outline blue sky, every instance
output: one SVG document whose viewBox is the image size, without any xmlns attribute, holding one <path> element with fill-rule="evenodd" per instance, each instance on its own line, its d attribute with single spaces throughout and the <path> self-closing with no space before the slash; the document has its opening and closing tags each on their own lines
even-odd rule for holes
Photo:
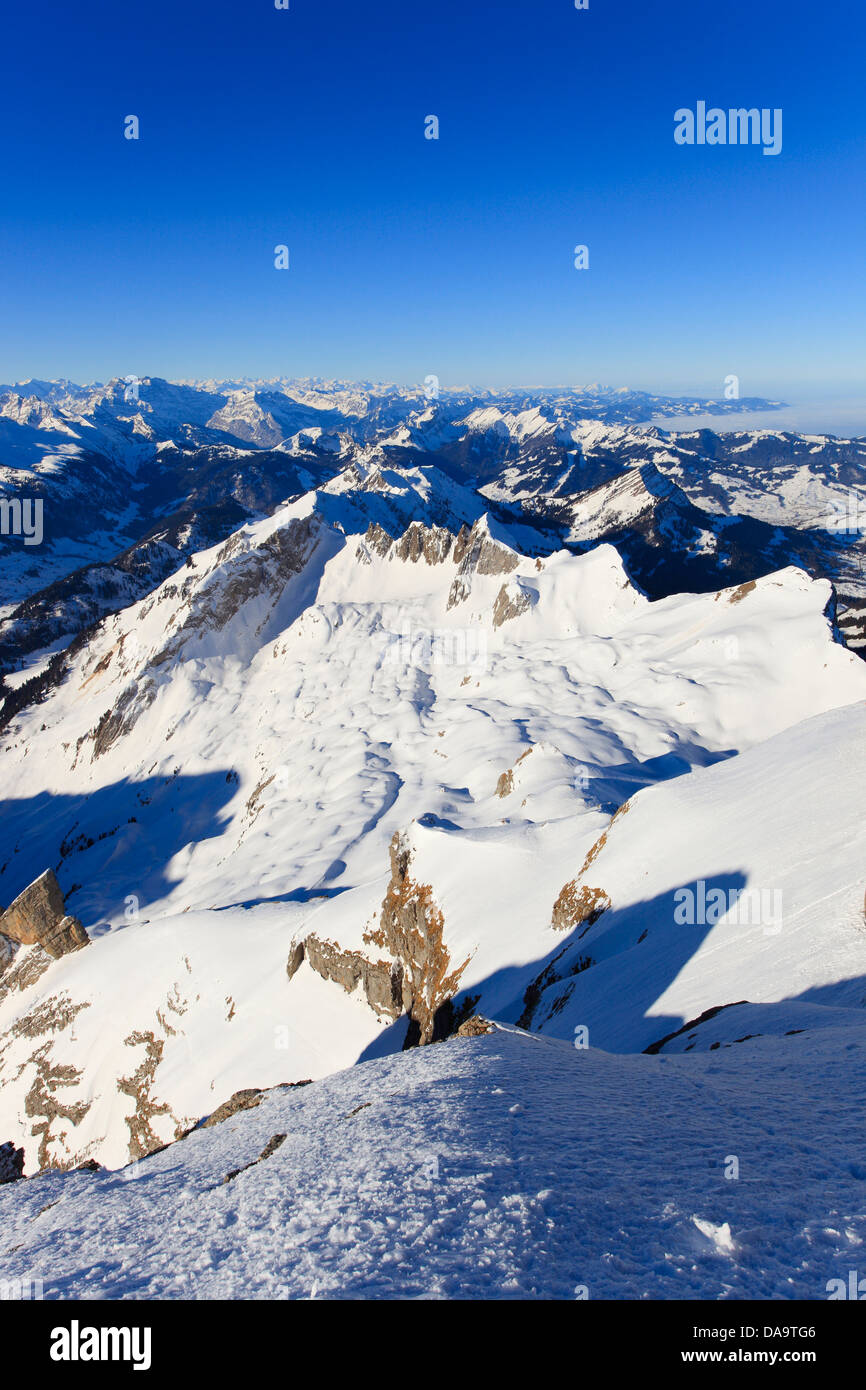
<svg viewBox="0 0 866 1390">
<path fill-rule="evenodd" d="M 741 394 L 800 396 L 860 391 L 866 368 L 863 325 L 866 276 L 866 106 L 862 97 L 865 23 L 856 4 L 789 0 L 644 3 L 596 0 L 579 12 L 571 1 L 292 0 L 287 12 L 267 0 L 150 0 L 137 6 L 51 2 L 7 11 L 0 71 L 0 107 L 6 150 L 0 242 L 0 380 L 45 377 L 308 375 L 414 381 L 436 372 L 444 385 L 590 382 L 719 395 L 725 375 L 738 374 Z M 783 149 L 775 158 L 752 146 L 677 146 L 673 111 L 697 103 L 783 109 Z M 140 140 L 123 139 L 123 117 L 140 116 Z M 274 246 L 290 247 L 290 270 L 274 269 Z M 424 117 L 439 116 L 440 140 L 424 140 Z M 589 246 L 589 270 L 574 270 L 573 247 Z"/>
</svg>

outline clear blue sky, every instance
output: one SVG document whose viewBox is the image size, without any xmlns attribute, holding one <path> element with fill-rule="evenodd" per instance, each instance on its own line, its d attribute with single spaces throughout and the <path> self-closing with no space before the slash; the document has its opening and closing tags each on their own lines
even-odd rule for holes
<svg viewBox="0 0 866 1390">
<path fill-rule="evenodd" d="M 739 375 L 742 395 L 855 390 L 866 374 L 866 181 L 865 20 L 855 0 L 594 1 L 582 12 L 569 0 L 363 0 L 293 0 L 287 12 L 265 0 L 154 0 L 119 5 L 49 2 L 6 9 L 0 81 L 5 153 L 0 231 L 0 381 L 29 377 L 312 375 L 415 381 L 435 372 L 444 384 L 604 382 L 653 389 L 718 393 L 728 372 Z M 697 103 L 784 109 L 782 153 L 768 158 L 759 147 L 679 147 L 673 142 L 674 110 Z M 123 139 L 123 117 L 140 116 L 140 141 Z M 577 242 L 590 246 L 589 271 L 572 267 Z M 291 269 L 274 270 L 273 247 L 290 247 Z M 423 139 L 427 114 L 440 117 L 440 140 Z"/>
</svg>

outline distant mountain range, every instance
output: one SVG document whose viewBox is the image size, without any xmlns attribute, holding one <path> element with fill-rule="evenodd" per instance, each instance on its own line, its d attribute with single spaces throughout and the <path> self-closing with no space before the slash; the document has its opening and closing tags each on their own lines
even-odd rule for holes
<svg viewBox="0 0 866 1390">
<path fill-rule="evenodd" d="M 617 546 L 634 581 L 652 596 L 749 580 L 791 562 L 833 580 L 839 601 L 838 621 L 852 647 L 866 643 L 863 532 L 838 522 L 862 504 L 865 442 L 768 431 L 671 433 L 643 423 L 654 415 L 768 408 L 772 402 L 679 400 L 599 387 L 475 393 L 449 390 L 428 401 L 424 389 L 314 382 L 172 384 L 156 377 L 85 387 L 63 382 L 31 381 L 0 394 L 0 498 L 42 498 L 44 539 L 38 548 L 4 535 L 0 674 L 8 674 L 151 590 L 188 556 L 307 492 L 330 485 L 352 492 L 356 508 L 373 518 L 383 471 L 409 488 L 424 473 L 423 497 L 412 493 L 412 519 L 458 528 L 484 510 L 536 534 L 524 543 L 544 554 L 563 546 L 578 551 L 605 540 Z"/>
</svg>

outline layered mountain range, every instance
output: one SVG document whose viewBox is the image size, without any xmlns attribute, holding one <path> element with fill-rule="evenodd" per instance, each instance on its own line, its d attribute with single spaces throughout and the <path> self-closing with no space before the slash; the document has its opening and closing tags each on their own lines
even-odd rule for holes
<svg viewBox="0 0 866 1390">
<path fill-rule="evenodd" d="M 863 538 L 863 442 L 769 431 L 672 434 L 645 423 L 655 413 L 719 411 L 768 407 L 767 401 L 682 402 L 619 391 L 504 393 L 494 403 L 484 394 L 442 390 L 429 402 L 421 390 L 301 383 L 179 385 L 146 378 L 91 388 L 35 381 L 0 395 L 0 498 L 42 501 L 40 545 L 14 533 L 4 537 L 0 675 L 28 666 L 35 653 L 60 646 L 100 617 L 146 594 L 190 554 L 230 535 L 241 523 L 271 514 L 277 505 L 342 477 L 366 493 L 376 488 L 383 469 L 397 475 L 426 474 L 426 504 L 412 519 L 456 528 L 484 509 L 537 531 L 531 545 L 547 553 L 613 542 L 626 560 L 631 578 L 653 597 L 751 579 L 789 562 L 835 581 L 841 627 L 854 647 L 866 643 Z M 456 506 L 451 482 L 463 489 Z"/>
</svg>

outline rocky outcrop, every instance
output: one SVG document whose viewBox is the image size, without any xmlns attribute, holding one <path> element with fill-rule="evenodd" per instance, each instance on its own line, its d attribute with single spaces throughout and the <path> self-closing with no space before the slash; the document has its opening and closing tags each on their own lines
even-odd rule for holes
<svg viewBox="0 0 866 1390">
<path fill-rule="evenodd" d="M 22 891 L 0 918 L 0 935 L 19 945 L 40 945 L 49 956 L 56 959 L 89 944 L 89 937 L 80 922 L 75 918 L 65 914 L 63 896 L 53 871 L 49 869 Z"/>
<path fill-rule="evenodd" d="M 258 1107 L 264 1094 L 263 1090 L 255 1088 L 237 1090 L 229 1100 L 218 1106 L 206 1120 L 201 1124 L 201 1128 L 208 1128 L 223 1122 L 238 1112 Z"/>
<path fill-rule="evenodd" d="M 394 538 L 377 522 L 371 522 L 363 538 L 364 543 L 367 548 L 383 558 L 388 552 L 394 542 Z M 364 558 L 364 546 L 359 546 L 357 553 L 359 560 Z M 366 561 L 369 563 L 369 556 Z"/>
<path fill-rule="evenodd" d="M 0 935 L 0 975 L 1 977 L 14 960 L 16 948 L 14 943 L 6 937 Z M 2 912 L 0 912 L 0 917 L 2 917 Z"/>
<path fill-rule="evenodd" d="M 515 778 L 514 774 L 518 765 L 524 761 L 532 751 L 531 747 L 523 752 L 517 759 L 513 768 L 510 768 L 503 772 L 498 779 L 496 789 L 496 795 L 503 799 L 511 794 L 514 790 Z"/>
<path fill-rule="evenodd" d="M 453 548 L 452 558 L 458 566 L 458 572 L 451 586 L 446 608 L 451 609 L 465 601 L 471 592 L 473 575 L 492 576 L 511 573 L 519 565 L 519 557 L 513 550 L 491 537 L 484 517 L 469 528 L 464 525 L 459 532 Z"/>
<path fill-rule="evenodd" d="M 8 942 L 9 949 L 16 952 L 12 962 L 4 972 L 0 972 L 0 1005 L 12 992 L 21 992 L 33 985 L 52 966 L 52 959 L 40 946 L 21 953 L 14 943 Z M 0 942 L 6 942 L 6 938 L 0 937 Z"/>
<path fill-rule="evenodd" d="M 582 925 L 588 930 L 611 905 L 611 900 L 603 888 L 591 886 L 581 882 L 607 844 L 608 836 L 618 820 L 629 812 L 631 803 L 626 800 L 612 817 L 606 829 L 592 845 L 585 858 L 577 878 L 566 883 L 560 892 L 552 910 L 551 928 L 560 931 L 572 929 Z"/>
<path fill-rule="evenodd" d="M 286 1133 L 278 1133 L 273 1135 L 264 1148 L 258 1158 L 227 1173 L 222 1180 L 222 1185 L 228 1184 L 241 1174 L 257 1164 L 266 1161 L 281 1147 L 287 1137 Z"/>
<path fill-rule="evenodd" d="M 539 1026 L 560 1012 L 568 1001 L 574 989 L 574 978 L 595 963 L 592 957 L 576 952 L 567 944 L 562 948 L 526 988 L 523 1000 L 524 1008 L 516 1023 L 519 1027 L 530 1031 L 536 1020 L 536 1014 L 545 993 L 551 986 L 564 982 L 564 989 L 556 994 L 549 1002 L 544 1019 L 538 1020 Z"/>
<path fill-rule="evenodd" d="M 186 1133 L 192 1133 L 194 1129 L 212 1127 L 223 1122 L 240 1112 L 257 1107 L 268 1093 L 277 1090 L 286 1090 L 304 1087 L 311 1084 L 310 1078 L 296 1081 L 279 1083 L 273 1087 L 243 1089 L 235 1092 L 228 1101 L 222 1103 L 206 1118 Z"/>
<path fill-rule="evenodd" d="M 0 1145 L 0 1184 L 8 1183 L 22 1179 L 24 1175 L 24 1149 L 15 1147 L 13 1143 L 7 1142 Z"/>
<path fill-rule="evenodd" d="M 493 626 L 496 630 L 506 622 L 518 617 L 530 608 L 532 601 L 529 592 L 522 588 L 519 583 L 513 580 L 501 586 L 493 607 Z"/>
<path fill-rule="evenodd" d="M 288 977 L 291 980 L 303 962 L 305 957 L 305 950 L 304 943 L 300 942 L 293 948 L 288 960 L 286 969 Z"/>
<path fill-rule="evenodd" d="M 360 987 L 369 1005 L 378 1015 L 395 1020 L 407 1013 L 409 1019 L 406 1046 L 422 1045 L 451 1035 L 474 1007 L 479 996 L 466 1000 L 457 1012 L 451 1002 L 468 959 L 455 969 L 443 940 L 444 917 L 434 899 L 432 886 L 418 882 L 411 873 L 413 852 L 407 837 L 395 833 L 390 846 L 391 876 L 377 925 L 364 932 L 363 943 L 384 953 L 378 959 L 311 934 L 292 948 L 287 964 L 287 976 L 291 980 L 304 961 L 323 978 L 338 984 L 349 994 Z"/>
<path fill-rule="evenodd" d="M 368 563 L 370 550 L 381 558 L 395 559 L 416 564 L 422 560 L 428 565 L 439 565 L 447 560 L 455 541 L 453 533 L 446 528 L 434 525 L 429 527 L 418 521 L 411 523 L 400 537 L 394 538 L 377 522 L 371 523 L 356 554 L 358 559 Z"/>
<path fill-rule="evenodd" d="M 173 1139 L 179 1139 L 189 1130 L 190 1122 L 175 1115 L 169 1104 L 158 1099 L 156 1093 L 156 1074 L 163 1057 L 166 1037 L 158 1037 L 153 1030 L 135 1030 L 124 1039 L 124 1045 L 132 1048 L 144 1046 L 144 1055 L 137 1068 L 130 1076 L 118 1077 L 116 1083 L 117 1091 L 134 1101 L 134 1110 L 124 1118 L 129 1132 L 128 1152 L 131 1160 L 138 1160 L 165 1146 L 156 1132 L 153 1122 L 168 1123 L 173 1127 Z M 174 1031 L 157 1009 L 157 1017 L 167 1037 Z"/>
<path fill-rule="evenodd" d="M 603 889 L 584 885 L 580 886 L 573 880 L 564 885 L 553 907 L 551 925 L 554 930 L 560 931 L 569 930 L 584 924 L 588 927 L 594 924 L 611 905 L 610 899 Z"/>
<path fill-rule="evenodd" d="M 448 557 L 454 542 L 453 534 L 446 529 L 438 526 L 428 527 L 416 522 L 410 525 L 399 540 L 395 542 L 393 553 L 399 559 L 416 563 L 422 558 L 428 565 L 442 564 Z"/>
<path fill-rule="evenodd" d="M 64 1059 L 64 1035 L 83 1011 L 91 1006 L 89 1002 L 74 1002 L 65 990 L 39 999 L 23 1014 L 13 1018 L 4 1035 L 0 1052 L 5 1053 L 10 1043 L 18 1039 L 33 1043 L 32 1050 L 25 1049 L 16 1062 L 16 1080 L 29 1070 L 30 1084 L 23 1098 L 23 1113 L 30 1122 L 30 1135 L 38 1141 L 37 1160 L 39 1169 L 69 1170 L 89 1157 L 87 1146 L 75 1148 L 75 1129 L 89 1112 L 91 1100 L 75 1100 L 76 1093 L 80 1094 L 81 1071 Z M 37 980 L 42 969 L 50 967 L 50 958 L 37 946 L 25 954 L 23 964 L 38 962 Z M 5 978 L 20 972 L 17 963 Z M 3 1084 L 13 1079 L 6 1072 Z"/>
<path fill-rule="evenodd" d="M 408 1043 L 422 1045 L 436 1040 L 436 1016 L 456 993 L 460 976 L 468 963 L 469 957 L 455 970 L 444 942 L 444 917 L 434 898 L 431 885 L 418 882 L 411 871 L 414 852 L 407 837 L 397 832 L 390 845 L 391 877 L 382 906 L 378 928 L 365 933 L 364 941 L 386 949 L 401 965 L 402 1005 L 410 1020 Z"/>
<path fill-rule="evenodd" d="M 471 1038 L 496 1032 L 496 1026 L 490 1021 L 479 1014 L 473 1014 L 457 1028 L 455 1036 L 463 1038 Z"/>
<path fill-rule="evenodd" d="M 379 1014 L 396 1020 L 403 1011 L 403 973 L 400 963 L 387 960 L 372 961 L 358 952 L 343 949 L 334 943 L 311 935 L 292 950 L 286 969 L 290 980 L 304 959 L 323 978 L 341 985 L 347 993 L 352 993 L 360 985 L 370 1007 Z"/>
</svg>

